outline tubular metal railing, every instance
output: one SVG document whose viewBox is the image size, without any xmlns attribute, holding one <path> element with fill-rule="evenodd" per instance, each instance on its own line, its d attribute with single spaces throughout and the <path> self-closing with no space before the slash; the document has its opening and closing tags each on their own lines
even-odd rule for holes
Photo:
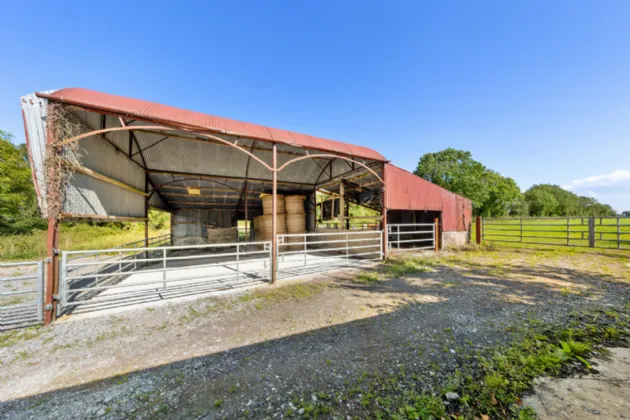
<svg viewBox="0 0 630 420">
<path fill-rule="evenodd" d="M 269 263 L 271 256 L 271 242 L 242 242 L 238 243 L 181 246 L 124 248 L 100 250 L 63 251 L 61 260 L 60 293 L 61 307 L 66 308 L 87 303 L 99 303 L 134 298 L 141 299 L 143 295 L 156 293 L 181 295 L 187 292 L 194 293 L 232 288 L 240 282 L 266 281 L 270 279 Z M 98 266 L 108 266 L 108 270 L 90 269 Z M 145 268 L 137 269 L 139 263 Z"/>
<path fill-rule="evenodd" d="M 338 232 L 282 234 L 277 236 L 278 240 L 278 261 L 279 267 L 298 266 L 311 266 L 325 264 L 336 261 L 345 264 L 355 264 L 367 261 L 381 260 L 383 256 L 383 240 L 382 231 L 342 231 Z"/>
<path fill-rule="evenodd" d="M 388 234 L 388 250 L 399 249 L 435 249 L 435 238 L 436 227 L 435 223 L 404 223 L 400 224 L 387 224 Z"/>
<path fill-rule="evenodd" d="M 0 331 L 8 329 L 16 328 L 39 324 L 43 322 L 44 267 L 45 261 L 30 261 L 28 262 L 0 263 Z"/>
</svg>

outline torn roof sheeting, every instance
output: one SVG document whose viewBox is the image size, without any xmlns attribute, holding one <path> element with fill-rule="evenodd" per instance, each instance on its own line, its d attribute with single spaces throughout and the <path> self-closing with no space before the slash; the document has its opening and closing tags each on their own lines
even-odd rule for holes
<svg viewBox="0 0 630 420">
<path fill-rule="evenodd" d="M 114 95 L 81 88 L 66 88 L 48 93 L 37 93 L 37 96 L 50 100 L 106 112 L 123 115 L 171 126 L 177 126 L 182 128 L 222 133 L 264 141 L 281 143 L 333 153 L 380 161 L 388 160 L 373 149 L 341 142 L 311 136 L 304 134 L 253 124 L 182 109 L 157 103 Z"/>
</svg>

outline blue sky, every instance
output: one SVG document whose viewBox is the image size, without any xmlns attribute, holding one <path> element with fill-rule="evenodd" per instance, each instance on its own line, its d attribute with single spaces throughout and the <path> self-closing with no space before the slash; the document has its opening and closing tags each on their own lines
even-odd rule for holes
<svg viewBox="0 0 630 420">
<path fill-rule="evenodd" d="M 64 2 L 62 6 L 46 2 L 9 2 L 3 6 L 3 40 L 0 44 L 0 128 L 14 133 L 19 143 L 24 137 L 18 97 L 35 91 L 79 86 L 373 147 L 402 168 L 413 170 L 422 154 L 452 147 L 470 150 L 478 161 L 516 180 L 523 190 L 536 183 L 555 183 L 613 205 L 619 212 L 630 208 L 630 1 L 391 1 L 318 1 L 130 2 Z"/>
</svg>

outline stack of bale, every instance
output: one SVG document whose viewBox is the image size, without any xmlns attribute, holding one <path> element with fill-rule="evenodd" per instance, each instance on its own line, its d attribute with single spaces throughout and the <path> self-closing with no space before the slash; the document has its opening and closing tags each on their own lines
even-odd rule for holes
<svg viewBox="0 0 630 420">
<path fill-rule="evenodd" d="M 305 199 L 305 195 L 294 195 L 285 197 L 286 219 L 287 232 L 291 234 L 306 233 L 306 216 L 304 203 Z M 305 242 L 305 236 L 297 236 L 288 238 L 288 242 Z M 294 245 L 288 246 L 288 250 L 295 250 L 304 249 L 304 244 Z"/>
<path fill-rule="evenodd" d="M 270 241 L 272 238 L 272 195 L 266 195 L 262 197 L 263 207 L 263 215 L 254 218 L 254 224 L 256 240 L 261 241 Z M 277 234 L 285 234 L 287 230 L 285 214 L 285 199 L 283 195 L 277 195 L 277 209 L 276 213 L 277 217 Z"/>
<path fill-rule="evenodd" d="M 304 203 L 306 197 L 303 195 L 295 195 L 289 196 L 277 195 L 277 234 L 288 234 L 306 233 L 306 217 Z M 272 237 L 272 228 L 271 224 L 272 214 L 272 195 L 266 195 L 262 197 L 263 207 L 263 215 L 254 218 L 254 223 L 256 236 L 256 240 L 261 241 L 269 241 Z M 303 245 L 284 245 L 278 250 L 285 251 L 303 249 Z M 290 237 L 286 242 L 294 242 L 299 243 L 305 240 L 303 236 Z"/>
</svg>

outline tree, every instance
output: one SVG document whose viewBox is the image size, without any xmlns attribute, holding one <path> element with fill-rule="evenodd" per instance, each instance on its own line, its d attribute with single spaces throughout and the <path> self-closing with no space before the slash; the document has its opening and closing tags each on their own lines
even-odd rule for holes
<svg viewBox="0 0 630 420">
<path fill-rule="evenodd" d="M 436 153 L 428 153 L 422 156 L 414 173 L 419 176 L 435 184 L 472 200 L 474 215 L 501 216 L 507 215 L 512 208 L 518 205 L 522 194 L 515 181 L 487 168 L 479 162 L 473 159 L 470 152 L 449 148 Z"/>
<path fill-rule="evenodd" d="M 531 187 L 525 194 L 525 199 L 528 204 L 530 216 L 548 216 L 555 215 L 559 205 L 558 201 L 552 192 L 544 188 L 539 188 Z"/>
<path fill-rule="evenodd" d="M 13 136 L 5 131 L 0 130 L 0 232 L 19 233 L 26 232 L 37 226 L 42 226 L 43 222 L 39 215 L 26 146 L 22 144 L 17 146 L 12 143 Z"/>
<path fill-rule="evenodd" d="M 487 200 L 480 206 L 479 213 L 481 216 L 492 217 L 499 217 L 507 215 L 520 204 L 522 195 L 518 186 L 512 178 L 502 176 L 496 172 L 488 170 L 484 175 L 489 195 Z"/>
<path fill-rule="evenodd" d="M 628 217 L 630 217 L 630 210 L 626 211 L 623 211 L 621 214 L 621 216 Z"/>
<path fill-rule="evenodd" d="M 591 197 L 579 196 L 556 185 L 546 184 L 536 184 L 526 191 L 524 197 L 528 204 L 531 216 L 615 216 L 616 212 L 609 205 L 600 203 L 595 199 Z"/>
</svg>

